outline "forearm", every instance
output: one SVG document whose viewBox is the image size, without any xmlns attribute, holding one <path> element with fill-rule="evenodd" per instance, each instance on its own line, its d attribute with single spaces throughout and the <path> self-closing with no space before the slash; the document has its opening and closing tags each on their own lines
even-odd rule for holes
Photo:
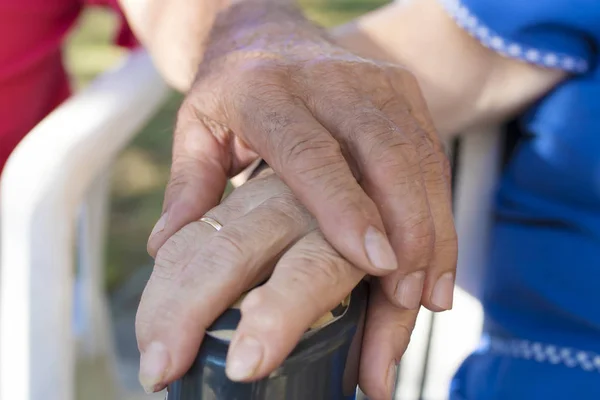
<svg viewBox="0 0 600 400">
<path fill-rule="evenodd" d="M 202 58 L 206 40 L 218 12 L 227 6 L 228 0 L 118 0 L 129 24 L 139 40 L 149 52 L 155 64 L 167 82 L 179 90 L 186 92 L 193 80 L 198 66 Z"/>
<path fill-rule="evenodd" d="M 545 69 L 501 56 L 486 48 L 456 25 L 435 0 L 409 0 L 401 4 L 393 4 L 366 15 L 347 25 L 334 29 L 331 33 L 339 43 L 360 55 L 400 63 L 413 72 L 418 79 L 436 125 L 441 134 L 445 136 L 455 134 L 472 125 L 502 120 L 517 112 L 546 92 L 566 76 L 562 71 Z"/>
</svg>

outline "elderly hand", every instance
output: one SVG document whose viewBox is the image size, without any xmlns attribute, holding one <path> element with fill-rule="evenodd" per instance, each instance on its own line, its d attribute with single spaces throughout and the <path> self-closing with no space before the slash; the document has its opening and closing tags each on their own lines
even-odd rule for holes
<svg viewBox="0 0 600 400">
<path fill-rule="evenodd" d="M 136 326 L 139 347 L 142 352 L 140 379 L 147 391 L 157 391 L 184 374 L 194 360 L 207 327 L 244 292 L 272 274 L 266 283 L 250 291 L 241 305 L 242 318 L 227 357 L 227 374 L 232 380 L 247 381 L 265 377 L 284 361 L 309 326 L 343 299 L 364 276 L 363 272 L 349 263 L 331 247 L 317 228 L 316 221 L 293 195 L 289 188 L 271 172 L 250 181 L 236 190 L 218 206 L 206 214 L 224 226 L 219 232 L 204 222 L 191 222 L 170 238 L 158 252 L 155 267 L 142 298 L 137 317 Z M 396 365 L 408 342 L 417 311 L 396 308 L 386 300 L 376 282 L 372 287 L 363 344 L 360 373 L 360 386 L 373 399 L 389 399 L 396 373 Z"/>
<path fill-rule="evenodd" d="M 435 311 L 451 309 L 457 247 L 451 207 L 449 166 L 415 79 L 411 73 L 400 67 L 361 58 L 333 44 L 321 30 L 303 20 L 299 11 L 282 1 L 266 9 L 257 5 L 260 0 L 245 0 L 231 8 L 217 20 L 195 83 L 180 109 L 174 139 L 172 172 L 165 196 L 164 211 L 149 240 L 149 251 L 153 256 L 169 237 L 218 203 L 228 177 L 237 173 L 259 155 L 265 159 L 316 219 L 325 238 L 345 259 L 365 272 L 376 276 L 389 275 L 380 282 L 390 302 L 401 308 L 416 309 L 421 303 Z"/>
</svg>

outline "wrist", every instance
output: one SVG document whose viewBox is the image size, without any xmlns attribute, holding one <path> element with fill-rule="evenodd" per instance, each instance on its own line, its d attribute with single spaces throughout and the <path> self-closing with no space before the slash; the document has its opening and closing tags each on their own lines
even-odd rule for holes
<svg viewBox="0 0 600 400">
<path fill-rule="evenodd" d="M 213 26 L 207 45 L 205 60 L 215 60 L 232 53 L 263 53 L 294 57 L 311 54 L 326 47 L 334 47 L 323 28 L 319 27 L 306 19 L 300 9 L 296 6 L 294 1 L 289 0 L 241 0 L 219 13 Z"/>
</svg>

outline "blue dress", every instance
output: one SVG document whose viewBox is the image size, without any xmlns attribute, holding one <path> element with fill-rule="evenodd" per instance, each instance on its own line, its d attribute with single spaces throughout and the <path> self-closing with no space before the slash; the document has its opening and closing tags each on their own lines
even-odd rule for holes
<svg viewBox="0 0 600 400">
<path fill-rule="evenodd" d="M 495 220 L 491 255 L 487 266 L 482 298 L 485 315 L 484 335 L 480 348 L 463 363 L 452 383 L 450 398 L 456 400 L 600 399 L 600 54 L 600 0 L 440 0 L 457 23 L 486 46 L 504 55 L 549 68 L 558 68 L 570 72 L 569 78 L 553 90 L 527 112 L 521 123 L 527 135 L 521 140 L 501 178 L 495 208 Z"/>
</svg>

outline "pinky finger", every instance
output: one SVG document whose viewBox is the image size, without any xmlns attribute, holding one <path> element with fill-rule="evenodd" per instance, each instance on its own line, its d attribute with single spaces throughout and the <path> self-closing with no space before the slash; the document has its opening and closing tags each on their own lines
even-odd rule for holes
<svg viewBox="0 0 600 400">
<path fill-rule="evenodd" d="M 414 327 L 418 311 L 399 308 L 388 301 L 380 285 L 379 280 L 371 280 L 371 292 L 366 321 L 362 348 L 359 379 L 359 383 L 362 391 L 367 395 L 370 400 L 388 400 L 393 399 L 397 372 L 397 366 L 408 345 L 412 331 Z"/>
</svg>

